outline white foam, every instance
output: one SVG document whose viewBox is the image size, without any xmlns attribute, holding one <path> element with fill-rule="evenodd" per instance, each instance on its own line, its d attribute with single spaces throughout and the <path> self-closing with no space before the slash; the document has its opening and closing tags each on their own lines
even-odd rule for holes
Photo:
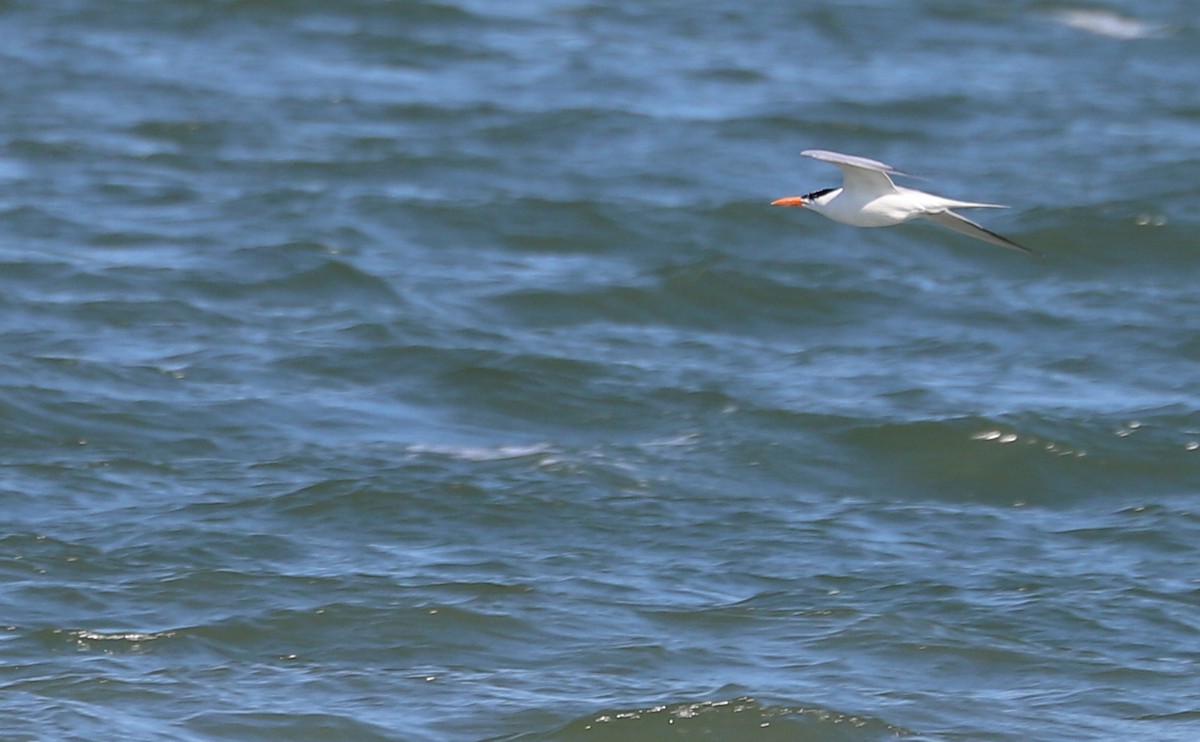
<svg viewBox="0 0 1200 742">
<path fill-rule="evenodd" d="M 407 450 L 414 454 L 433 454 L 461 460 L 481 462 L 513 459 L 545 455 L 551 453 L 552 449 L 550 445 L 545 443 L 526 445 L 502 445 L 490 447 L 482 447 L 415 444 L 409 446 Z"/>
<path fill-rule="evenodd" d="M 1080 10 L 1060 10 L 1051 14 L 1051 18 L 1060 24 L 1086 32 L 1111 38 L 1127 40 L 1146 38 L 1160 35 L 1166 30 L 1163 26 L 1146 22 L 1107 10 L 1084 9 Z"/>
</svg>

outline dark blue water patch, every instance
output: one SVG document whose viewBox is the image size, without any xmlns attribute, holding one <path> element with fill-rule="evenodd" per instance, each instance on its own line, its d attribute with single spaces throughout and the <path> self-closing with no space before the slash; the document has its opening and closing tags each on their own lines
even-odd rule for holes
<svg viewBox="0 0 1200 742">
<path fill-rule="evenodd" d="M 1192 274 L 1198 270 L 1193 251 L 1198 239 L 1193 226 L 1176 222 L 1176 217 L 1167 214 L 1178 209 L 1177 199 L 1169 198 L 1151 203 L 1150 196 L 1129 200 L 1102 210 L 1098 218 L 1095 207 L 1090 208 L 1091 219 L 1082 215 L 1063 226 L 1061 214 L 1056 220 L 1060 226 L 1033 229 L 1021 238 L 1044 246 L 1049 266 L 1057 272 L 1065 270 L 1084 276 L 1116 270 L 1136 279 L 1144 276 Z M 1035 225 L 1045 217 L 1035 213 L 1031 219 Z"/>
<path fill-rule="evenodd" d="M 883 311 L 889 300 L 878 292 L 867 293 L 848 285 L 844 292 L 827 285 L 817 288 L 808 277 L 778 273 L 771 275 L 769 264 L 753 271 L 721 261 L 700 259 L 651 270 L 635 278 L 597 286 L 568 285 L 513 289 L 495 299 L 513 319 L 537 326 L 580 325 L 599 323 L 726 329 L 736 325 L 755 332 L 781 331 L 787 326 L 807 335 L 820 328 L 845 327 L 864 312 Z"/>
<path fill-rule="evenodd" d="M 382 742 L 397 739 L 386 725 L 368 723 L 348 716 L 331 713 L 297 711 L 281 713 L 262 712 L 246 713 L 211 711 L 198 713 L 187 721 L 187 728 L 210 739 L 248 739 L 258 737 L 284 736 L 300 740 L 314 740 L 335 738 Z"/>
<path fill-rule="evenodd" d="M 956 501 L 976 501 L 1002 505 L 1064 506 L 1094 499 L 1102 501 L 1129 497 L 1168 498 L 1181 494 L 1196 475 L 1200 460 L 1195 457 L 1194 424 L 1185 418 L 1148 425 L 1137 420 L 1080 421 L 967 419 L 869 426 L 850 430 L 844 439 L 857 449 L 867 468 L 878 466 L 880 491 L 884 496 L 945 498 Z M 1155 486 L 1148 490 L 1143 484 L 1153 469 Z"/>
<path fill-rule="evenodd" d="M 743 697 L 726 700 L 671 703 L 640 708 L 608 709 L 591 713 L 553 731 L 521 734 L 494 738 L 508 742 L 532 742 L 540 740 L 659 740 L 665 737 L 708 737 L 745 740 L 829 740 L 839 742 L 864 742 L 889 739 L 917 739 L 911 733 L 877 719 L 856 716 L 818 707 L 790 706 L 771 706 L 749 698 Z"/>
</svg>

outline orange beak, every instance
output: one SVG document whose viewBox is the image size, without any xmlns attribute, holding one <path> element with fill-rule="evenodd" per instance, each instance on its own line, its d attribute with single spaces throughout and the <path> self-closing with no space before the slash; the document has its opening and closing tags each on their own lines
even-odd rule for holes
<svg viewBox="0 0 1200 742">
<path fill-rule="evenodd" d="M 771 205 L 776 206 L 791 206 L 802 207 L 805 205 L 804 198 L 800 196 L 794 196 L 790 197 L 784 197 L 771 202 Z"/>
</svg>

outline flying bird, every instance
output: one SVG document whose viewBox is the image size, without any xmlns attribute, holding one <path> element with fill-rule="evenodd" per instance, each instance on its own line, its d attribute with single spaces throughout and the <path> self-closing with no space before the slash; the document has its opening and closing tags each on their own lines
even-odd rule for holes
<svg viewBox="0 0 1200 742">
<path fill-rule="evenodd" d="M 809 149 L 800 154 L 833 164 L 843 172 L 843 187 L 821 189 L 802 196 L 785 197 L 773 201 L 771 205 L 805 207 L 835 221 L 860 227 L 880 227 L 896 225 L 918 218 L 922 218 L 961 233 L 992 244 L 1032 253 L 1030 249 L 991 231 L 953 211 L 959 208 L 1008 208 L 1002 205 L 956 200 L 893 184 L 891 175 L 906 175 L 886 164 L 872 159 L 823 150 Z"/>
</svg>

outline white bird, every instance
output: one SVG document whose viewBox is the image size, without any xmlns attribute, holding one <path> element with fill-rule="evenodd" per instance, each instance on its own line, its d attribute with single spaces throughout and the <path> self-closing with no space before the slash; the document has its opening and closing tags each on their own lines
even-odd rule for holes
<svg viewBox="0 0 1200 742">
<path fill-rule="evenodd" d="M 963 234 L 997 245 L 1032 253 L 1030 249 L 1011 241 L 952 211 L 957 208 L 1008 208 L 1003 205 L 955 200 L 917 190 L 895 185 L 889 175 L 906 175 L 885 164 L 875 160 L 823 150 L 805 150 L 800 154 L 833 164 L 843 172 L 843 187 L 821 189 L 805 195 L 776 199 L 771 205 L 806 207 L 832 220 L 860 227 L 880 227 L 896 225 L 918 218 L 923 218 Z"/>
</svg>

